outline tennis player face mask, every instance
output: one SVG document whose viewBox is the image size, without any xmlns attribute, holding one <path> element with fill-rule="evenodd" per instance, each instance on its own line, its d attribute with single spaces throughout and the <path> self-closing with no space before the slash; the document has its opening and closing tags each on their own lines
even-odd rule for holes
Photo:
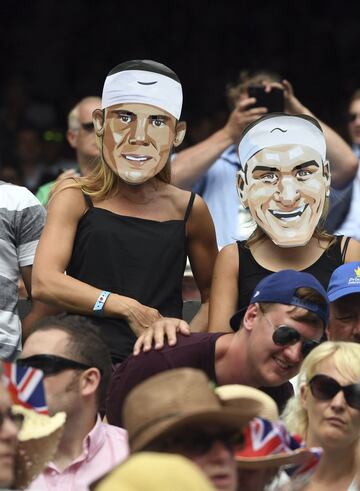
<svg viewBox="0 0 360 491">
<path fill-rule="evenodd" d="M 182 89 L 175 73 L 163 65 L 147 60 L 136 60 L 118 66 L 109 73 L 104 85 L 102 100 L 102 109 L 94 112 L 94 123 L 103 160 L 120 178 L 129 184 L 137 185 L 145 182 L 158 174 L 164 167 L 168 161 L 172 147 L 180 145 L 185 135 L 186 127 L 185 122 L 179 122 L 182 104 Z"/>
<path fill-rule="evenodd" d="M 244 135 L 239 145 L 239 151 L 242 167 L 238 175 L 238 191 L 243 203 L 250 211 L 253 218 L 275 244 L 282 247 L 293 247 L 302 246 L 309 242 L 322 215 L 326 199 L 329 195 L 330 183 L 329 163 L 325 160 L 326 147 L 323 133 L 312 121 L 298 116 L 277 115 L 263 118 Z"/>
</svg>

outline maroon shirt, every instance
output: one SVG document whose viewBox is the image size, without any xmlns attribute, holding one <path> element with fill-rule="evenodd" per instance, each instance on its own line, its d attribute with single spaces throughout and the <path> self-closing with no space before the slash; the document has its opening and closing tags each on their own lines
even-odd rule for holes
<svg viewBox="0 0 360 491">
<path fill-rule="evenodd" d="M 117 365 L 113 374 L 107 399 L 106 410 L 107 418 L 109 423 L 118 426 L 122 426 L 121 414 L 124 401 L 131 389 L 144 380 L 162 371 L 184 367 L 190 367 L 199 369 L 205 372 L 209 378 L 217 384 L 215 369 L 215 345 L 218 338 L 229 333 L 193 333 L 189 336 L 178 335 L 176 345 L 171 347 L 166 343 L 163 349 L 146 352 L 142 352 L 135 357 L 131 355 L 122 363 Z M 278 387 L 269 387 L 260 389 L 269 394 L 276 402 L 280 410 L 284 407 L 285 403 L 293 394 L 292 385 L 288 382 Z"/>
</svg>

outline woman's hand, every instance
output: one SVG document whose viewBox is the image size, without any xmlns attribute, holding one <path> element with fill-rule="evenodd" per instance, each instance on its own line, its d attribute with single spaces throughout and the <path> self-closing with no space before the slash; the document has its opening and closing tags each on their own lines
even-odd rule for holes
<svg viewBox="0 0 360 491">
<path fill-rule="evenodd" d="M 158 320 L 162 317 L 158 310 L 151 307 L 148 307 L 133 299 L 128 299 L 127 303 L 126 316 L 126 320 L 136 336 L 140 336 Z"/>
<path fill-rule="evenodd" d="M 134 346 L 133 353 L 136 357 L 142 350 L 146 352 L 150 350 L 154 344 L 154 349 L 161 349 L 164 345 L 165 336 L 166 336 L 169 346 L 174 346 L 177 341 L 177 334 L 178 332 L 184 335 L 191 335 L 190 326 L 183 320 L 175 318 L 162 318 L 156 322 L 150 327 L 139 337 Z"/>
</svg>

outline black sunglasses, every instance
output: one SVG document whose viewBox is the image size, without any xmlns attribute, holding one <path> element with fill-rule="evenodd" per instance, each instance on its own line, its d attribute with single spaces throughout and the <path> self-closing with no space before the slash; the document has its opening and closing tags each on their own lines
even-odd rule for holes
<svg viewBox="0 0 360 491">
<path fill-rule="evenodd" d="M 85 131 L 90 133 L 90 132 L 94 131 L 94 127 L 93 122 L 88 122 L 90 123 L 80 123 L 82 129 L 85 130 Z"/>
<path fill-rule="evenodd" d="M 185 453 L 193 455 L 202 455 L 207 453 L 212 447 L 214 443 L 219 441 L 232 453 L 234 453 L 236 449 L 242 448 L 244 444 L 244 437 L 242 433 L 236 433 L 236 434 L 227 432 L 215 433 L 208 433 L 195 430 L 192 432 L 185 432 L 171 436 L 162 443 L 162 450 L 169 450 L 179 448 Z"/>
<path fill-rule="evenodd" d="M 290 326 L 285 325 L 281 325 L 275 326 L 271 321 L 266 315 L 264 311 L 260 307 L 260 310 L 266 320 L 269 324 L 274 330 L 273 334 L 272 339 L 275 344 L 279 346 L 290 346 L 296 344 L 302 340 L 301 352 L 304 358 L 315 348 L 320 344 L 320 342 L 312 339 L 302 339 L 302 335 L 294 328 Z"/>
<path fill-rule="evenodd" d="M 92 368 L 91 366 L 72 360 L 60 356 L 44 354 L 40 354 L 38 355 L 34 355 L 27 358 L 21 358 L 17 360 L 17 364 L 23 366 L 36 368 L 42 370 L 45 376 L 52 375 L 59 373 L 67 369 L 86 370 Z M 103 372 L 99 369 L 101 373 Z"/>
<path fill-rule="evenodd" d="M 19 430 L 20 430 L 23 424 L 24 419 L 24 415 L 22 414 L 14 413 L 11 407 L 5 412 L 0 412 L 0 429 L 1 429 L 6 419 L 10 420 L 16 427 L 18 431 Z"/>
<path fill-rule="evenodd" d="M 325 401 L 333 399 L 339 391 L 343 391 L 344 396 L 346 401 L 349 406 L 360 411 L 360 383 L 343 386 L 339 384 L 336 380 L 331 377 L 322 374 L 318 374 L 311 378 L 309 382 L 310 389 L 313 397 L 319 400 Z"/>
<path fill-rule="evenodd" d="M 302 340 L 301 353 L 305 357 L 315 348 L 320 344 L 320 342 L 312 339 L 302 339 L 301 335 L 295 328 L 285 325 L 278 325 L 275 330 L 272 337 L 273 341 L 276 345 L 283 346 L 287 346 L 294 345 Z"/>
</svg>

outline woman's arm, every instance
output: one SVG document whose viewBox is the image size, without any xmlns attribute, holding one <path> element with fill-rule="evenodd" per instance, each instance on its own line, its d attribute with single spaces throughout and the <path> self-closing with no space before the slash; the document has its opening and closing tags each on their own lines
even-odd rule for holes
<svg viewBox="0 0 360 491">
<path fill-rule="evenodd" d="M 350 239 L 345 256 L 345 263 L 356 261 L 360 261 L 360 242 L 354 239 Z M 342 243 L 343 246 L 345 239 L 345 237 L 344 236 Z"/>
<path fill-rule="evenodd" d="M 208 209 L 204 201 L 198 196 L 196 196 L 190 216 L 187 223 L 187 242 L 189 259 L 194 277 L 201 296 L 201 305 L 199 310 L 190 323 L 192 333 L 206 331 L 208 327 L 208 312 L 210 291 L 212 274 L 216 257 L 218 252 L 214 225 Z"/>
<path fill-rule="evenodd" d="M 68 187 L 68 182 L 60 185 L 56 194 L 49 203 L 46 223 L 37 250 L 33 267 L 32 295 L 35 299 L 58 306 L 63 310 L 89 315 L 93 314 L 93 307 L 100 294 L 101 290 L 76 279 L 64 273 L 70 261 L 75 237 L 79 221 L 86 211 L 86 205 L 81 190 Z M 125 318 L 134 332 L 138 335 L 161 316 L 157 310 L 142 305 L 134 299 L 112 293 L 105 303 L 104 312 L 107 316 Z"/>
<path fill-rule="evenodd" d="M 228 331 L 232 332 L 229 323 L 231 316 L 237 311 L 238 297 L 238 285 L 239 263 L 238 248 L 236 243 L 224 247 L 219 253 L 217 257 L 214 269 L 210 298 L 209 321 L 209 332 L 215 332 Z"/>
</svg>

